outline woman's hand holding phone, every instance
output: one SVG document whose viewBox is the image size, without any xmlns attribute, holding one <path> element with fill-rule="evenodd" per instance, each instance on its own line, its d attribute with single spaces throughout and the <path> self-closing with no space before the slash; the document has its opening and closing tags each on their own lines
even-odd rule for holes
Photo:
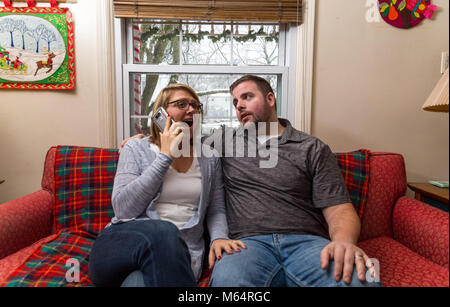
<svg viewBox="0 0 450 307">
<path fill-rule="evenodd" d="M 160 132 L 161 146 L 160 151 L 165 154 L 174 159 L 174 154 L 178 150 L 178 146 L 181 142 L 184 135 L 184 133 L 182 125 L 176 122 L 172 124 L 172 121 L 169 114 L 168 120 L 167 118 L 166 122 L 165 127 L 163 132 Z"/>
</svg>

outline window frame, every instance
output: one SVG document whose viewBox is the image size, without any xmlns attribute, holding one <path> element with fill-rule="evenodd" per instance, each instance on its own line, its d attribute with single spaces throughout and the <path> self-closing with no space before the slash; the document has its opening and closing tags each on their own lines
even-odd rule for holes
<svg viewBox="0 0 450 307">
<path fill-rule="evenodd" d="M 281 75 L 281 98 L 278 102 L 280 105 L 280 117 L 286 118 L 294 124 L 296 120 L 295 114 L 297 99 L 296 64 L 298 59 L 297 48 L 298 27 L 285 24 L 280 24 L 280 41 L 279 45 L 280 55 L 279 65 L 271 66 L 233 66 L 211 65 L 168 65 L 134 64 L 133 59 L 133 38 L 132 19 L 118 18 L 114 18 L 114 26 L 116 70 L 116 102 L 117 140 L 119 145 L 125 138 L 130 136 L 130 124 L 131 120 L 130 111 L 130 93 L 131 77 L 133 73 L 154 73 L 207 74 L 211 75 L 218 74 L 260 74 Z"/>
</svg>

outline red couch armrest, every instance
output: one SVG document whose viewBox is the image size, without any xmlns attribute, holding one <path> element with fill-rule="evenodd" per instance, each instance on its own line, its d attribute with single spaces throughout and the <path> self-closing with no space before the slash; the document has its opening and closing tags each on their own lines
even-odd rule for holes
<svg viewBox="0 0 450 307">
<path fill-rule="evenodd" d="M 393 218 L 393 226 L 394 238 L 402 244 L 426 258 L 448 269 L 449 265 L 449 215 L 448 213 L 406 196 L 399 199 L 394 209 Z"/>
<path fill-rule="evenodd" d="M 381 237 L 392 237 L 392 213 L 396 202 L 400 197 L 404 196 L 407 188 L 406 179 L 405 163 L 402 155 L 393 153 L 371 153 L 370 158 L 370 168 L 369 187 L 367 203 L 364 215 L 362 222 L 361 233 L 359 241 L 364 241 L 372 238 Z"/>
<path fill-rule="evenodd" d="M 23 197 L 0 205 L 0 259 L 34 243 L 35 242 L 51 234 L 53 221 L 52 216 L 52 195 L 47 191 L 41 190 Z"/>
</svg>

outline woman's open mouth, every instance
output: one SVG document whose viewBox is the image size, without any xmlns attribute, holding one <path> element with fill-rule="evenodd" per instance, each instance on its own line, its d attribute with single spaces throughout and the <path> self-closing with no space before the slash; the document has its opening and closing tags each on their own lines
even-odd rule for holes
<svg viewBox="0 0 450 307">
<path fill-rule="evenodd" d="M 183 122 L 185 123 L 190 127 L 194 126 L 193 125 L 193 120 L 184 120 Z"/>
</svg>

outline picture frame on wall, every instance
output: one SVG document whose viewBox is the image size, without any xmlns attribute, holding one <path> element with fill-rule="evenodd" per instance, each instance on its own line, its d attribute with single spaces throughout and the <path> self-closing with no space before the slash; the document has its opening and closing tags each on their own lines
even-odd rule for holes
<svg viewBox="0 0 450 307">
<path fill-rule="evenodd" d="M 9 89 L 32 89 L 65 90 L 73 89 L 75 85 L 75 68 L 74 35 L 72 15 L 68 8 L 60 8 L 56 6 L 48 7 L 17 7 L 7 6 L 0 8 L 0 88 Z"/>
</svg>

